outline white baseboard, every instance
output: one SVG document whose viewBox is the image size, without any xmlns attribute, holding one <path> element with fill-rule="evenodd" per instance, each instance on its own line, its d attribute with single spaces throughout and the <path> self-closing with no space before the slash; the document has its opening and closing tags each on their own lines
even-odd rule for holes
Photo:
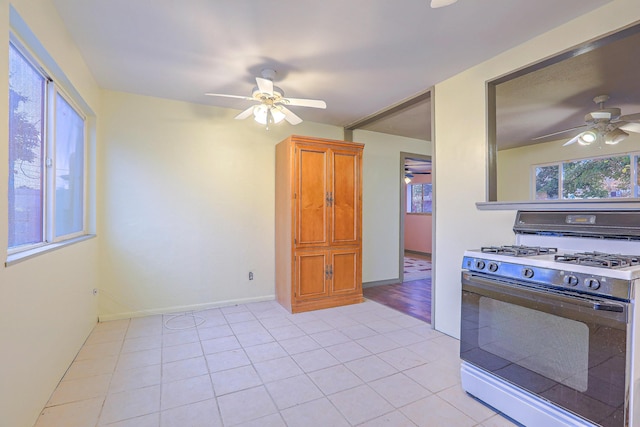
<svg viewBox="0 0 640 427">
<path fill-rule="evenodd" d="M 398 278 L 394 278 L 396 279 L 391 279 L 378 281 L 364 282 L 362 285 L 363 288 L 367 288 L 371 287 L 387 285 L 400 283 L 400 279 Z"/>
<path fill-rule="evenodd" d="M 101 322 L 147 316 L 154 315 L 167 314 L 191 311 L 201 311 L 209 309 L 245 304 L 275 300 L 275 294 L 258 297 L 245 298 L 220 301 L 192 305 L 172 306 L 116 313 L 102 314 L 98 315 L 98 321 Z"/>
</svg>

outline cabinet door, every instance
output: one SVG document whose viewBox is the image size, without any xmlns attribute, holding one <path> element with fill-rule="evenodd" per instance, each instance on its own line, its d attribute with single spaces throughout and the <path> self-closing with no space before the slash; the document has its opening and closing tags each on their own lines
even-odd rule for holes
<svg viewBox="0 0 640 427">
<path fill-rule="evenodd" d="M 327 196 L 329 191 L 329 184 L 327 175 L 329 158 L 328 148 L 312 146 L 298 146 L 295 150 L 296 159 L 294 173 L 296 181 L 294 186 L 296 231 L 295 242 L 296 247 L 327 246 L 328 242 Z"/>
<path fill-rule="evenodd" d="M 301 300 L 325 297 L 329 295 L 329 276 L 328 271 L 329 265 L 327 251 L 310 251 L 308 252 L 297 252 L 295 255 L 295 299 Z"/>
<path fill-rule="evenodd" d="M 341 150 L 332 150 L 331 174 L 332 178 L 332 194 L 333 200 L 330 204 L 331 237 L 330 245 L 350 245 L 359 244 L 361 237 L 360 225 L 361 211 L 360 193 L 361 183 L 361 151 Z"/>
<path fill-rule="evenodd" d="M 361 289 L 360 250 L 356 248 L 348 249 L 344 248 L 331 251 L 331 262 L 332 280 L 330 293 L 335 296 L 343 294 L 351 294 Z"/>
</svg>

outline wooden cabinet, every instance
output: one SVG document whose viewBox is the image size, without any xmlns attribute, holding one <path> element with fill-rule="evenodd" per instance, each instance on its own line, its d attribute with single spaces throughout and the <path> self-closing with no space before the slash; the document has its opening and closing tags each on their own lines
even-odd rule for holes
<svg viewBox="0 0 640 427">
<path fill-rule="evenodd" d="M 293 313 L 354 303 L 362 301 L 361 257 L 362 177 L 362 144 L 297 136 L 292 136 L 276 145 L 276 296 L 279 302 Z"/>
</svg>

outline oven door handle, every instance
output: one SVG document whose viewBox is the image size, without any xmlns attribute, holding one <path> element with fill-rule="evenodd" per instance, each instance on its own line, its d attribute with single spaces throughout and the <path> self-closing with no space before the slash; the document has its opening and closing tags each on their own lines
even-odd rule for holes
<svg viewBox="0 0 640 427">
<path fill-rule="evenodd" d="M 560 291 L 555 291 L 529 284 L 515 283 L 505 280 L 498 280 L 478 275 L 464 270 L 462 276 L 462 286 L 463 290 L 507 302 L 518 300 L 531 308 L 538 307 L 540 303 L 549 306 L 563 307 L 567 308 L 572 306 L 579 310 L 581 309 L 598 310 L 600 317 L 605 317 L 620 323 L 627 323 L 628 303 L 607 301 L 570 294 Z"/>
<path fill-rule="evenodd" d="M 594 310 L 598 310 L 616 312 L 622 312 L 624 311 L 624 307 L 617 305 L 600 302 L 594 302 L 593 304 L 593 308 Z"/>
</svg>

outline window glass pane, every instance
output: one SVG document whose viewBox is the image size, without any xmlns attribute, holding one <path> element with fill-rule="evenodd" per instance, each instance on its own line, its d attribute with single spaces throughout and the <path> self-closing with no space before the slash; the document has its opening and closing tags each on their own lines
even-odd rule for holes
<svg viewBox="0 0 640 427">
<path fill-rule="evenodd" d="M 414 213 L 418 213 L 422 212 L 422 192 L 423 190 L 421 185 L 420 184 L 416 184 L 411 186 L 412 188 L 412 207 L 411 212 Z"/>
<path fill-rule="evenodd" d="M 535 200 L 558 199 L 559 171 L 559 165 L 553 165 L 551 166 L 536 167 L 535 171 L 536 177 L 536 189 Z"/>
<path fill-rule="evenodd" d="M 423 188 L 422 212 L 428 213 L 432 212 L 432 184 L 422 184 Z"/>
<path fill-rule="evenodd" d="M 9 227 L 8 248 L 29 244 L 43 242 L 43 176 L 43 148 L 42 139 L 44 122 L 45 78 L 10 44 L 9 61 L 9 173 L 8 197 Z"/>
<path fill-rule="evenodd" d="M 83 231 L 84 167 L 84 119 L 58 94 L 56 98 L 55 162 L 55 226 L 56 236 L 60 236 Z"/>
<path fill-rule="evenodd" d="M 635 190 L 634 197 L 640 197 L 640 156 L 636 155 L 635 158 L 636 167 L 635 172 Z"/>
<path fill-rule="evenodd" d="M 563 163 L 563 198 L 574 199 L 600 198 L 631 197 L 630 174 L 630 155 L 598 159 L 589 159 Z"/>
</svg>

